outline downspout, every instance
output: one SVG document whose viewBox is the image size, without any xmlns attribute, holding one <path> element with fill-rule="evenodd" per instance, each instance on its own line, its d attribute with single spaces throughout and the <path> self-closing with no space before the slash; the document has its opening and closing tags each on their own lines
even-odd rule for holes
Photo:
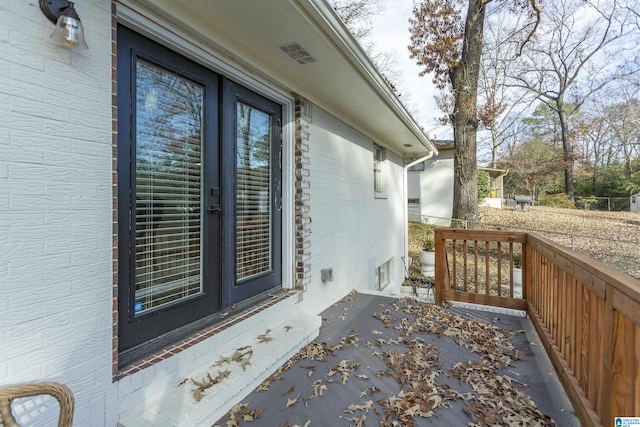
<svg viewBox="0 0 640 427">
<path fill-rule="evenodd" d="M 501 181 L 501 205 L 502 207 L 502 202 L 504 199 L 505 198 L 504 193 L 504 178 L 509 172 L 509 170 L 507 170 L 502 174 L 500 175 Z"/>
<path fill-rule="evenodd" d="M 429 154 L 410 163 L 404 166 L 403 171 L 403 179 L 404 197 L 405 202 L 404 205 L 404 254 L 403 261 L 405 269 L 405 279 L 407 275 L 410 267 L 409 263 L 408 244 L 408 179 L 407 177 L 408 169 L 415 165 L 425 161 L 429 159 L 436 153 L 432 150 Z"/>
</svg>

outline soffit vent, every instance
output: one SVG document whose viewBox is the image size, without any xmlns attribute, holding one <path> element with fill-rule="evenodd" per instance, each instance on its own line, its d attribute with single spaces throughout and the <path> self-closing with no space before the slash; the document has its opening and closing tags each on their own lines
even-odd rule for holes
<svg viewBox="0 0 640 427">
<path fill-rule="evenodd" d="M 300 45 L 294 42 L 280 47 L 280 49 L 288 55 L 293 59 L 299 63 L 304 65 L 309 63 L 316 62 L 316 58 L 312 57 L 310 53 Z"/>
</svg>

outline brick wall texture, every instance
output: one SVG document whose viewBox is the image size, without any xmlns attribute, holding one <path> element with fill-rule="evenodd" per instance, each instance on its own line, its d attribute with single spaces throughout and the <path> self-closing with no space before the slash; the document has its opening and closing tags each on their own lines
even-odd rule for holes
<svg viewBox="0 0 640 427">
<path fill-rule="evenodd" d="M 102 0 L 88 0 L 75 5 L 86 30 L 90 50 L 72 51 L 56 45 L 48 38 L 55 27 L 41 12 L 37 2 L 22 0 L 0 0 L 0 15 L 4 21 L 0 28 L 0 385 L 52 380 L 68 384 L 76 399 L 75 425 L 91 425 L 94 417 L 104 421 L 109 399 L 114 399 L 111 366 L 112 311 L 111 306 L 112 283 L 111 224 L 112 219 L 111 86 L 111 2 Z M 23 413 L 22 425 L 48 425 L 57 415 L 56 404 L 44 401 L 42 411 Z"/>
</svg>

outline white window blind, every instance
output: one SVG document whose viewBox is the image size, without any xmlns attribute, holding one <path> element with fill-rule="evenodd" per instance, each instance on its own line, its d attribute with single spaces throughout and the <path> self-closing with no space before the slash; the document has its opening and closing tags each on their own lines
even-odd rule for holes
<svg viewBox="0 0 640 427">
<path fill-rule="evenodd" d="M 201 272 L 202 138 L 201 124 L 204 96 L 203 88 L 196 83 L 147 62 L 139 60 L 136 69 L 136 105 L 135 200 L 135 312 L 140 313 L 166 304 L 173 303 L 202 291 Z"/>
<path fill-rule="evenodd" d="M 239 281 L 271 270 L 272 211 L 270 202 L 272 197 L 270 184 L 272 171 L 271 164 L 271 116 L 251 106 L 238 102 L 236 110 L 237 139 L 236 144 L 237 153 L 236 176 L 236 274 Z"/>
</svg>

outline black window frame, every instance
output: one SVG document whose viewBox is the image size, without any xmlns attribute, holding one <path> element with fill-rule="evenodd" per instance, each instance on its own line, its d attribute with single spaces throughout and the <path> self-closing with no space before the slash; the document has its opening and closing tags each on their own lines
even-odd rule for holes
<svg viewBox="0 0 640 427">
<path fill-rule="evenodd" d="M 224 217 L 228 219 L 227 225 L 223 229 L 223 281 L 227 285 L 222 297 L 223 303 L 227 307 L 272 289 L 281 285 L 282 277 L 282 188 L 281 184 L 282 170 L 282 106 L 258 94 L 253 91 L 226 78 L 223 82 L 223 104 L 229 108 L 222 109 L 223 137 L 223 145 L 229 149 L 223 151 L 221 170 L 224 177 L 231 181 L 230 185 L 224 185 L 223 198 L 235 202 L 225 204 L 223 211 Z M 271 116 L 272 128 L 272 140 L 271 165 L 274 174 L 281 178 L 275 180 L 272 187 L 273 197 L 270 198 L 270 204 L 274 214 L 272 220 L 272 270 L 246 280 L 238 281 L 236 275 L 235 261 L 236 247 L 236 222 L 235 207 L 236 187 L 235 183 L 236 169 L 236 105 L 239 101 L 265 112 Z"/>
</svg>

